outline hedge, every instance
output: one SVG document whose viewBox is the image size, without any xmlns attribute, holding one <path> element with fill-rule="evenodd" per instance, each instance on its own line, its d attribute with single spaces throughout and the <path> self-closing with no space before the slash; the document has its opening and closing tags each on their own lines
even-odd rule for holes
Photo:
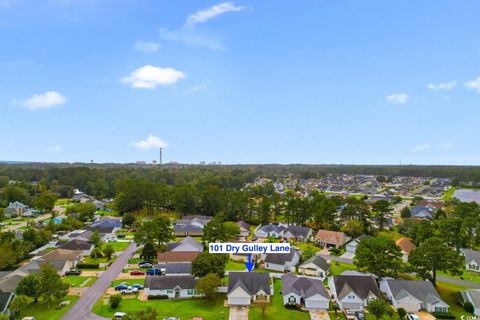
<svg viewBox="0 0 480 320">
<path fill-rule="evenodd" d="M 437 318 L 440 319 L 455 319 L 455 315 L 450 312 L 435 312 L 431 313 Z"/>
<path fill-rule="evenodd" d="M 168 295 L 150 295 L 146 298 L 149 300 L 161 300 L 170 298 L 168 296 Z"/>
<path fill-rule="evenodd" d="M 99 263 L 78 263 L 76 266 L 77 268 L 82 269 L 95 269 L 99 268 Z"/>
</svg>

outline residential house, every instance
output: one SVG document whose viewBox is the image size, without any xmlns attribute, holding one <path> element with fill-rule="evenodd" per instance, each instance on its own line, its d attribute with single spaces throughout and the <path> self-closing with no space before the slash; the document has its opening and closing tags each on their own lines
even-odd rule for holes
<svg viewBox="0 0 480 320">
<path fill-rule="evenodd" d="M 160 269 L 162 273 L 166 276 L 187 275 L 191 275 L 192 273 L 192 263 L 188 262 L 175 262 L 171 263 L 165 263 L 153 265 L 155 269 Z"/>
<path fill-rule="evenodd" d="M 89 240 L 77 239 L 73 239 L 59 246 L 61 247 L 59 248 L 67 250 L 79 251 L 81 252 L 81 256 L 85 257 L 86 256 L 90 256 L 94 248 L 94 244 L 90 241 Z"/>
<path fill-rule="evenodd" d="M 176 236 L 202 236 L 204 227 L 209 223 L 212 217 L 194 215 L 192 216 L 186 216 L 181 219 L 176 221 L 174 227 L 174 232 Z"/>
<path fill-rule="evenodd" d="M 164 263 L 183 262 L 193 262 L 198 255 L 199 255 L 199 252 L 195 251 L 178 251 L 176 252 L 169 252 L 159 253 L 157 256 L 157 263 L 160 264 Z"/>
<path fill-rule="evenodd" d="M 300 226 L 292 225 L 288 225 L 286 229 L 284 230 L 283 234 L 283 238 L 290 240 L 291 239 L 302 242 L 312 238 L 312 234 L 313 232 L 311 228 Z"/>
<path fill-rule="evenodd" d="M 94 222 L 84 228 L 88 231 L 94 232 L 98 232 L 103 239 L 108 239 L 113 237 L 117 231 L 121 229 L 122 228 L 122 224 L 121 219 L 114 218 L 108 217 L 110 218 L 105 218 L 95 222 Z"/>
<path fill-rule="evenodd" d="M 282 272 L 289 271 L 295 271 L 295 266 L 299 263 L 300 255 L 298 251 L 292 248 L 289 253 L 266 253 L 263 259 L 265 263 L 265 268 L 271 270 Z"/>
<path fill-rule="evenodd" d="M 400 248 L 402 253 L 402 257 L 404 261 L 408 261 L 409 254 L 416 248 L 415 244 L 405 237 L 403 237 L 395 241 L 396 245 Z"/>
<path fill-rule="evenodd" d="M 463 300 L 463 303 L 468 302 L 472 304 L 474 308 L 474 312 L 473 312 L 475 316 L 480 316 L 480 289 L 469 289 L 471 290 L 467 290 L 460 292 L 461 296 Z"/>
<path fill-rule="evenodd" d="M 77 189 L 75 189 L 73 190 L 73 194 L 70 200 L 80 202 L 84 199 L 86 199 L 90 200 L 90 198 L 83 192 Z"/>
<path fill-rule="evenodd" d="M 396 308 L 402 308 L 409 312 L 416 312 L 421 310 L 425 310 L 429 312 L 448 312 L 449 306 L 442 300 L 434 286 L 430 281 L 418 280 L 388 279 L 380 281 L 380 289 L 385 295 L 390 303 Z"/>
<path fill-rule="evenodd" d="M 0 314 L 10 314 L 9 305 L 12 300 L 14 296 L 14 294 L 13 292 L 9 292 L 3 293 L 5 292 L 0 292 Z"/>
<path fill-rule="evenodd" d="M 350 239 L 345 233 L 336 231 L 324 230 L 319 230 L 316 235 L 315 237 L 315 241 L 324 246 L 328 247 L 332 247 L 339 248 L 345 245 Z"/>
<path fill-rule="evenodd" d="M 202 252 L 204 251 L 204 247 L 202 243 L 197 241 L 191 237 L 189 236 L 188 236 L 178 242 L 172 242 L 167 244 L 167 251 L 175 252 L 190 251 Z"/>
<path fill-rule="evenodd" d="M 40 271 L 41 267 L 45 264 L 49 264 L 53 266 L 57 271 L 59 275 L 63 276 L 68 271 L 75 267 L 82 257 L 82 252 L 77 250 L 55 249 L 56 250 L 49 251 L 41 256 L 37 256 L 32 258 L 29 263 L 23 266 L 18 269 L 27 273 L 36 273 Z"/>
<path fill-rule="evenodd" d="M 277 238 L 281 238 L 286 228 L 287 227 L 283 224 L 267 224 L 269 225 L 259 226 L 254 230 L 254 235 L 259 238 L 266 238 L 270 237 Z"/>
<path fill-rule="evenodd" d="M 480 251 L 477 251 L 469 249 L 460 249 L 460 250 L 465 257 L 466 268 L 468 271 L 479 272 L 480 272 Z"/>
<path fill-rule="evenodd" d="M 320 256 L 316 255 L 306 261 L 298 267 L 298 272 L 303 275 L 319 277 L 323 281 L 330 272 L 330 266 L 326 259 Z"/>
<path fill-rule="evenodd" d="M 18 269 L 0 278 L 0 292 L 7 293 L 15 292 L 16 288 L 18 284 L 24 277 L 28 276 L 29 272 L 23 271 Z"/>
<path fill-rule="evenodd" d="M 381 297 L 381 293 L 373 276 L 342 275 L 338 276 L 334 276 L 329 278 L 328 282 L 331 293 L 334 300 L 342 310 L 345 310 L 350 312 L 363 311 L 369 301 L 376 299 Z"/>
<path fill-rule="evenodd" d="M 238 222 L 237 223 L 238 227 L 239 225 L 240 231 L 240 236 L 243 237 L 248 237 L 250 233 L 250 225 L 244 221 L 243 220 Z"/>
<path fill-rule="evenodd" d="M 355 254 L 358 244 L 363 240 L 370 238 L 370 236 L 364 234 L 360 236 L 347 243 L 346 247 L 346 251 L 350 253 Z"/>
<path fill-rule="evenodd" d="M 168 298 L 176 299 L 183 298 L 191 298 L 201 296 L 195 289 L 196 280 L 194 276 L 190 275 L 176 275 L 174 276 L 146 276 L 144 284 L 144 294 L 147 296 L 168 296 Z"/>
<path fill-rule="evenodd" d="M 15 202 L 8 203 L 10 204 L 4 209 L 4 215 L 6 218 L 10 218 L 13 216 L 21 216 L 22 214 L 23 213 L 29 209 L 29 207 L 21 202 L 15 201 Z"/>
<path fill-rule="evenodd" d="M 307 308 L 311 308 L 328 310 L 329 306 L 330 298 L 324 287 L 322 280 L 318 279 L 299 276 L 290 273 L 282 276 L 281 280 L 282 282 L 282 291 L 284 305 L 303 305 Z"/>
<path fill-rule="evenodd" d="M 269 273 L 239 272 L 229 272 L 229 278 L 227 295 L 228 299 L 228 304 L 232 306 L 239 305 L 251 305 L 251 303 L 260 302 L 269 302 L 273 291 Z"/>
<path fill-rule="evenodd" d="M 417 205 L 411 208 L 410 209 L 410 216 L 413 218 L 421 219 L 425 219 L 431 221 L 433 221 L 433 217 L 435 213 L 435 209 L 432 208 L 432 207 Z"/>
</svg>

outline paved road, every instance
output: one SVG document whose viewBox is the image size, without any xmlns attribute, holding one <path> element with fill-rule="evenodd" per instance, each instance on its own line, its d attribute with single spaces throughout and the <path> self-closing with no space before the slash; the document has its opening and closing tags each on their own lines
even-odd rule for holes
<svg viewBox="0 0 480 320">
<path fill-rule="evenodd" d="M 106 290 L 110 287 L 111 283 L 121 272 L 137 249 L 136 243 L 132 242 L 110 267 L 108 270 L 104 271 L 98 279 L 80 298 L 75 304 L 62 318 L 62 320 L 94 320 L 105 319 L 107 318 L 100 317 L 91 313 L 91 310 L 96 302 L 101 298 Z"/>
<path fill-rule="evenodd" d="M 473 288 L 478 289 L 480 289 L 480 283 L 458 279 L 452 278 L 451 277 L 441 276 L 437 275 L 437 281 L 442 282 Z M 326 260 L 330 260 L 348 264 L 353 264 L 353 260 L 336 256 L 332 256 L 323 254 L 316 254 L 318 255 L 326 259 Z"/>
</svg>

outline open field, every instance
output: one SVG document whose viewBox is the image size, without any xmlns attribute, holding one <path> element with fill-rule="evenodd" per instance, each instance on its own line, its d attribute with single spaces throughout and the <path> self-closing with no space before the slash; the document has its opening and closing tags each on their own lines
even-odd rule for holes
<svg viewBox="0 0 480 320">
<path fill-rule="evenodd" d="M 20 318 L 28 316 L 35 316 L 35 320 L 59 320 L 73 305 L 79 298 L 78 296 L 66 296 L 62 301 L 67 300 L 72 302 L 68 305 L 60 309 L 56 309 L 56 306 L 50 306 L 49 310 L 45 304 L 33 303 L 26 307 L 22 308 L 20 314 Z"/>
</svg>

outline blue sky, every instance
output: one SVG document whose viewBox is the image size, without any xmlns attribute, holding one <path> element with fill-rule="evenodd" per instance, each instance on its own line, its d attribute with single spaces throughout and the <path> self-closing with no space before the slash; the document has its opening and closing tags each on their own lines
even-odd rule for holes
<svg viewBox="0 0 480 320">
<path fill-rule="evenodd" d="M 218 161 L 226 163 L 480 164 L 480 122 L 480 1 L 326 1 L 255 1 L 55 0 L 48 1 L 0 0 L 0 160 L 127 162 L 158 159 L 158 146 L 164 146 L 164 160 L 191 163 Z"/>
</svg>

